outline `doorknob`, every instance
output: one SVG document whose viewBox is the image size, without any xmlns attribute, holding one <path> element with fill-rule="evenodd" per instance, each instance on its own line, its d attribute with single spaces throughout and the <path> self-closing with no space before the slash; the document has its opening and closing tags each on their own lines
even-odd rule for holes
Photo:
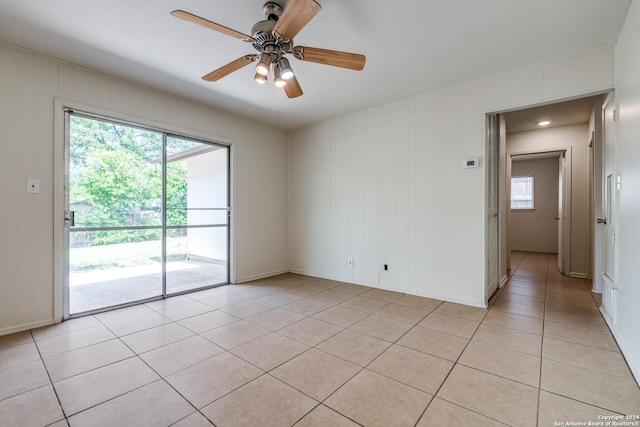
<svg viewBox="0 0 640 427">
<path fill-rule="evenodd" d="M 598 218 L 597 221 L 598 224 L 605 224 L 606 226 L 607 222 L 606 219 Z"/>
<path fill-rule="evenodd" d="M 556 220 L 557 220 L 561 219 L 558 217 L 553 218 Z"/>
</svg>

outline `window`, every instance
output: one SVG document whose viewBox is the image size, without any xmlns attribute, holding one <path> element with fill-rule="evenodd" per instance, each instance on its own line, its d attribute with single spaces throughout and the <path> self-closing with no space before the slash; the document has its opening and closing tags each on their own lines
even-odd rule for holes
<svg viewBox="0 0 640 427">
<path fill-rule="evenodd" d="M 511 209 L 534 209 L 534 176 L 515 176 L 511 178 Z"/>
</svg>

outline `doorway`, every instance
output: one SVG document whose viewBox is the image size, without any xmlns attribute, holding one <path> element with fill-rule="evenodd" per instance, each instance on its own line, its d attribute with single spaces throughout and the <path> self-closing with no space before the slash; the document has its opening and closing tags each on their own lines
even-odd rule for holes
<svg viewBox="0 0 640 427">
<path fill-rule="evenodd" d="M 65 182 L 64 273 L 64 318 L 85 314 L 229 283 L 229 147 L 213 143 L 67 109 L 65 114 Z"/>
</svg>

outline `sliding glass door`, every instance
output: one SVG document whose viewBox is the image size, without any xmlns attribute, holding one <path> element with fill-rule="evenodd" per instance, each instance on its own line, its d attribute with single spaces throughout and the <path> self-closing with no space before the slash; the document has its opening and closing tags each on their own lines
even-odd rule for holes
<svg viewBox="0 0 640 427">
<path fill-rule="evenodd" d="M 229 199 L 229 148 L 160 131 L 67 111 L 66 116 L 65 255 L 65 317 L 228 283 Z"/>
</svg>

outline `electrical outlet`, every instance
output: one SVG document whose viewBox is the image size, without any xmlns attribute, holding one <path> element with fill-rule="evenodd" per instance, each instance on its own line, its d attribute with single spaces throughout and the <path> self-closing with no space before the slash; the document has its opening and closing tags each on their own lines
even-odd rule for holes
<svg viewBox="0 0 640 427">
<path fill-rule="evenodd" d="M 348 267 L 353 267 L 354 265 L 354 259 L 350 257 L 348 259 Z"/>
</svg>

